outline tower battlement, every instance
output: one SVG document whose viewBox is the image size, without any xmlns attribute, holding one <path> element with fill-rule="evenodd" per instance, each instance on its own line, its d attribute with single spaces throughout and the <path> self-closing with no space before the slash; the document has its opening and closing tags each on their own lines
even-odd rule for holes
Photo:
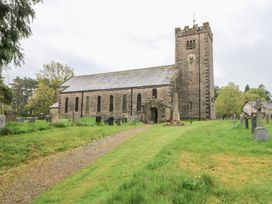
<svg viewBox="0 0 272 204">
<path fill-rule="evenodd" d="M 175 33 L 177 37 L 181 37 L 190 35 L 194 35 L 196 34 L 208 32 L 211 38 L 212 39 L 213 39 L 213 35 L 209 24 L 210 23 L 206 22 L 201 25 L 203 26 L 199 26 L 196 24 L 192 27 L 186 26 L 182 29 L 179 27 L 175 29 Z"/>
</svg>

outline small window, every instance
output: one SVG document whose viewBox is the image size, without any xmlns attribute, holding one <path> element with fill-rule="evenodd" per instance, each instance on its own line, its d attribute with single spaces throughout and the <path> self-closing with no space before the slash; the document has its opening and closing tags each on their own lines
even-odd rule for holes
<svg viewBox="0 0 272 204">
<path fill-rule="evenodd" d="M 157 98 L 157 89 L 153 89 L 152 92 L 152 96 L 153 98 Z"/>
<path fill-rule="evenodd" d="M 109 111 L 112 112 L 113 112 L 113 107 L 114 99 L 112 95 L 110 97 L 110 102 Z"/>
<path fill-rule="evenodd" d="M 191 100 L 189 103 L 189 109 L 191 112 L 193 108 L 193 104 Z"/>
<path fill-rule="evenodd" d="M 88 113 L 90 112 L 90 97 L 88 96 L 86 96 L 86 103 L 85 112 Z"/>
<path fill-rule="evenodd" d="M 97 112 L 101 112 L 101 96 L 98 96 L 97 99 Z"/>
<path fill-rule="evenodd" d="M 65 99 L 65 113 L 69 112 L 68 111 L 68 100 L 69 100 L 67 96 Z"/>
<path fill-rule="evenodd" d="M 123 95 L 122 106 L 122 111 L 123 113 L 127 112 L 127 95 Z"/>
<path fill-rule="evenodd" d="M 137 111 L 141 111 L 142 99 L 140 92 L 137 96 Z"/>
<path fill-rule="evenodd" d="M 78 105 L 79 107 L 79 97 L 76 97 L 75 104 L 75 111 L 78 112 L 78 107 L 79 109 Z"/>
</svg>

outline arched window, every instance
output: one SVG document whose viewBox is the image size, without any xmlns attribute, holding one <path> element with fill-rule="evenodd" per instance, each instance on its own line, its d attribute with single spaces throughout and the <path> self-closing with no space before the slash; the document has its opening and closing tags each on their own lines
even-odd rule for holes
<svg viewBox="0 0 272 204">
<path fill-rule="evenodd" d="M 123 95 L 122 106 L 122 111 L 123 113 L 127 112 L 127 95 Z"/>
<path fill-rule="evenodd" d="M 69 100 L 67 96 L 65 99 L 65 113 L 69 112 L 68 111 L 68 100 Z"/>
<path fill-rule="evenodd" d="M 157 98 L 157 89 L 153 89 L 152 92 L 152 96 L 153 98 Z"/>
<path fill-rule="evenodd" d="M 114 100 L 113 102 L 114 99 L 112 95 L 110 96 L 110 100 L 109 111 L 112 112 L 113 112 L 113 106 Z"/>
<path fill-rule="evenodd" d="M 76 97 L 75 102 L 75 111 L 78 112 L 79 104 L 79 97 Z"/>
<path fill-rule="evenodd" d="M 86 103 L 85 112 L 88 113 L 90 112 L 90 97 L 88 96 L 86 96 Z"/>
<path fill-rule="evenodd" d="M 98 96 L 97 99 L 97 112 L 101 112 L 101 96 Z"/>
<path fill-rule="evenodd" d="M 137 111 L 141 111 L 142 99 L 140 92 L 137 96 Z"/>
</svg>

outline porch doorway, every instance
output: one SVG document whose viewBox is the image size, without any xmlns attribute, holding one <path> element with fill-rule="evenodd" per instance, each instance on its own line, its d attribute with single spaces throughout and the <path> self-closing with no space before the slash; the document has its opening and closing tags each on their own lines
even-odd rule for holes
<svg viewBox="0 0 272 204">
<path fill-rule="evenodd" d="M 151 122 L 154 123 L 158 123 L 158 112 L 157 108 L 153 107 L 150 108 L 151 114 Z"/>
</svg>

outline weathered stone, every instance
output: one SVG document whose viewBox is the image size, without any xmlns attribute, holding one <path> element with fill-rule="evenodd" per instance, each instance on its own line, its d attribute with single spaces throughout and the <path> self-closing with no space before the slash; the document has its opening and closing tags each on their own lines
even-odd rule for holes
<svg viewBox="0 0 272 204">
<path fill-rule="evenodd" d="M 180 119 L 180 116 L 178 106 L 178 94 L 176 93 L 174 94 L 173 103 L 173 107 L 174 105 L 173 112 L 172 121 L 176 123 L 179 123 Z"/>
<path fill-rule="evenodd" d="M 251 132 L 254 133 L 255 129 L 257 126 L 257 121 L 256 116 L 254 113 L 251 118 L 251 124 L 252 122 L 251 128 Z"/>
<path fill-rule="evenodd" d="M 261 141 L 267 141 L 269 138 L 269 134 L 267 129 L 262 127 L 256 127 L 254 132 L 255 138 L 256 140 Z"/>
<path fill-rule="evenodd" d="M 1 128 L 5 127 L 6 123 L 6 119 L 5 115 L 0 115 L 0 128 Z"/>
<path fill-rule="evenodd" d="M 15 111 L 11 110 L 7 110 L 9 111 L 5 111 L 6 121 L 7 123 L 12 122 L 16 122 L 16 115 Z"/>
<path fill-rule="evenodd" d="M 79 123 L 80 121 L 80 113 L 78 112 L 73 111 L 72 114 L 72 122 L 75 123 Z"/>
<path fill-rule="evenodd" d="M 268 112 L 266 115 L 266 123 L 269 124 L 270 120 L 270 116 Z"/>
<path fill-rule="evenodd" d="M 245 120 L 245 128 L 248 129 L 249 128 L 248 117 L 245 117 L 244 122 Z"/>
<path fill-rule="evenodd" d="M 50 117 L 51 115 L 51 124 L 54 124 L 59 123 L 60 119 L 59 112 L 58 111 L 54 111 L 53 113 L 52 111 Z"/>
</svg>

